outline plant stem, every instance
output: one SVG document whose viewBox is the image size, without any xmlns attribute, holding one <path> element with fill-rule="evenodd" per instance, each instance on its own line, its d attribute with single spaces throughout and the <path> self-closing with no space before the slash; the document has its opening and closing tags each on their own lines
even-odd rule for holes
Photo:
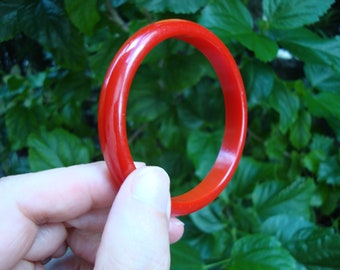
<svg viewBox="0 0 340 270">
<path fill-rule="evenodd" d="M 109 14 L 109 19 L 116 24 L 120 26 L 123 30 L 123 31 L 128 32 L 129 28 L 127 23 L 121 18 L 115 8 L 111 5 L 111 1 L 107 0 L 109 1 L 106 1 L 106 4 L 105 4 Z"/>
<path fill-rule="evenodd" d="M 205 268 L 206 270 L 215 268 L 216 267 L 222 266 L 225 265 L 223 266 L 228 267 L 229 263 L 230 265 L 231 259 L 229 258 L 227 259 L 226 259 L 219 261 L 209 264 L 205 265 Z"/>
</svg>

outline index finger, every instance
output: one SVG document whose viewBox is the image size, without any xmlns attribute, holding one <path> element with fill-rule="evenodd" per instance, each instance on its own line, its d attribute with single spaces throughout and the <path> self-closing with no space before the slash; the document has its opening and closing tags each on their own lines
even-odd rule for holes
<svg viewBox="0 0 340 270">
<path fill-rule="evenodd" d="M 49 222 L 62 222 L 78 216 L 94 208 L 108 206 L 112 203 L 117 191 L 110 181 L 110 175 L 104 162 L 90 163 L 92 164 L 79 165 L 63 168 L 59 168 L 40 172 L 8 177 L 4 178 L 0 181 L 0 197 L 9 202 L 13 202 L 25 216 L 36 224 L 43 224 Z"/>
</svg>

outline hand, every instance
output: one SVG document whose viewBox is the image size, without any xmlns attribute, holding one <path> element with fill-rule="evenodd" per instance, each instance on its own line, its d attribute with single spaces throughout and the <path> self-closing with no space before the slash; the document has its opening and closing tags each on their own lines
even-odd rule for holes
<svg viewBox="0 0 340 270">
<path fill-rule="evenodd" d="M 183 224 L 175 218 L 169 216 L 170 210 L 169 178 L 163 169 L 155 167 L 146 167 L 138 163 L 139 168 L 130 174 L 121 187 L 118 193 L 116 188 L 112 186 L 104 161 L 90 164 L 50 170 L 41 172 L 8 177 L 0 179 L 0 269 L 44 269 L 41 262 L 50 257 L 63 257 L 68 247 L 73 251 L 73 256 L 54 262 L 54 269 L 110 269 L 169 269 L 170 260 L 169 249 L 169 244 L 178 240 L 183 235 Z"/>
</svg>

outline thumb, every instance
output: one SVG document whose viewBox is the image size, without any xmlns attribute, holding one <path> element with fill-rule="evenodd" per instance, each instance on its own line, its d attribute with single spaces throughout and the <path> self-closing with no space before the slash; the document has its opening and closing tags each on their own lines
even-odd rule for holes
<svg viewBox="0 0 340 270">
<path fill-rule="evenodd" d="M 169 269 L 170 265 L 169 236 L 170 200 L 169 184 L 170 185 L 169 177 L 163 169 L 156 167 L 142 167 L 132 172 L 123 183 L 117 195 L 108 218 L 102 237 L 101 243 L 98 250 L 95 265 L 95 269 Z"/>
</svg>

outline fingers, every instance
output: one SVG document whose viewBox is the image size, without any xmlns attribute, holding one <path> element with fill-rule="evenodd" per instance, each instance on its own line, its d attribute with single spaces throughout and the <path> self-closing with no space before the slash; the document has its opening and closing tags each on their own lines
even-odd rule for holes
<svg viewBox="0 0 340 270">
<path fill-rule="evenodd" d="M 104 162 L 98 162 L 90 164 L 73 166 L 66 168 L 61 168 L 42 172 L 4 178 L 0 179 L 0 197 L 2 202 L 0 205 L 0 216 L 5 218 L 1 220 L 0 233 L 1 237 L 0 246 L 0 266 L 6 269 L 11 269 L 15 263 L 22 259 L 28 254 L 36 254 L 34 253 L 28 253 L 35 244 L 37 234 L 39 233 L 39 225 L 63 222 L 81 215 L 94 208 L 111 206 L 116 192 L 110 182 L 108 172 Z M 51 247 L 56 242 L 50 242 Z"/>
<path fill-rule="evenodd" d="M 108 206 L 112 204 L 116 191 L 111 183 L 109 174 L 104 162 L 98 162 L 89 164 L 72 166 L 65 168 L 61 168 L 35 173 L 26 174 L 12 177 L 8 177 L 0 181 L 0 194 L 8 192 L 19 208 L 27 218 L 33 221 L 37 224 L 43 224 L 49 222 L 59 222 L 69 220 L 87 212 L 91 209 L 95 208 Z"/>
<path fill-rule="evenodd" d="M 108 218 L 103 234 L 101 243 L 97 255 L 95 269 L 169 269 L 170 262 L 169 247 L 169 229 L 170 207 L 169 178 L 165 171 L 156 167 L 144 167 L 138 169 L 131 173 L 122 186 L 115 200 Z"/>
<path fill-rule="evenodd" d="M 73 231 L 69 233 L 68 240 L 67 240 L 69 245 L 71 249 L 74 254 L 89 262 L 94 263 L 98 248 L 101 240 L 102 234 L 102 232 L 96 232 L 90 231 L 92 232 L 81 230 L 73 230 Z"/>
<path fill-rule="evenodd" d="M 68 220 L 66 227 L 74 227 L 78 229 L 73 231 L 68 239 L 70 245 L 75 247 L 75 252 L 92 263 L 98 247 L 100 236 L 107 218 L 108 208 L 112 203 L 116 194 L 116 189 L 112 186 L 108 171 L 103 161 L 85 165 L 80 165 L 41 172 L 0 179 L 0 193 L 3 203 L 0 207 L 0 216 L 8 217 L 1 222 L 0 231 L 1 238 L 0 249 L 0 267 L 11 268 L 15 263 L 24 258 L 28 261 L 36 261 L 48 255 L 55 254 L 61 255 L 65 250 L 65 231 L 59 230 L 58 224 Z M 98 253 L 98 268 L 100 269 L 108 263 L 111 267 L 111 258 L 116 258 L 112 267 L 119 269 L 120 263 L 124 268 L 124 262 L 134 262 L 142 267 L 151 265 L 169 265 L 169 242 L 177 241 L 183 233 L 183 224 L 176 219 L 172 218 L 169 224 L 169 216 L 170 210 L 169 179 L 165 172 L 159 168 L 147 167 L 139 162 L 135 167 L 139 168 L 130 175 L 124 183 L 118 196 L 113 205 L 111 212 Z M 83 242 L 74 239 L 85 239 Z M 124 251 L 132 249 L 130 253 Z M 58 250 L 54 249 L 59 246 Z"/>
<path fill-rule="evenodd" d="M 101 208 L 92 210 L 85 214 L 75 219 L 73 219 L 65 223 L 65 226 L 68 227 L 75 228 L 80 230 L 84 230 L 98 232 L 103 230 L 110 210 L 111 206 L 108 208 Z"/>
<path fill-rule="evenodd" d="M 15 265 L 10 268 L 12 270 L 44 270 L 44 268 L 41 263 L 33 263 L 29 261 L 23 260 L 21 260 Z M 7 268 L 0 268 L 3 269 L 9 269 Z"/>
<path fill-rule="evenodd" d="M 89 270 L 93 269 L 93 264 L 91 264 L 87 262 L 79 257 L 74 255 L 71 251 L 68 251 L 66 255 L 61 258 L 51 260 L 48 264 L 44 265 L 46 270 L 67 270 L 74 269 Z M 37 270 L 39 269 L 35 269 L 33 270 Z"/>
<path fill-rule="evenodd" d="M 184 231 L 184 223 L 178 219 L 174 217 L 172 217 L 170 218 L 169 231 L 169 239 L 170 243 L 174 243 L 178 241 L 183 235 Z"/>
<path fill-rule="evenodd" d="M 94 264 L 97 252 L 102 236 L 102 228 L 100 227 L 95 228 L 89 224 L 90 228 L 87 230 L 85 226 L 80 229 L 73 229 L 69 230 L 68 236 L 67 238 L 67 242 L 74 254 L 91 263 Z M 169 239 L 171 244 L 177 241 L 182 237 L 184 230 L 184 224 L 175 217 L 171 217 L 169 227 Z M 80 224 L 81 226 L 84 224 Z"/>
<path fill-rule="evenodd" d="M 60 223 L 56 224 L 48 224 L 40 226 L 34 242 L 33 243 L 30 249 L 27 253 L 24 258 L 29 261 L 40 261 L 50 256 L 58 251 L 62 247 L 67 248 L 62 244 L 65 242 L 67 234 L 65 227 Z"/>
</svg>

